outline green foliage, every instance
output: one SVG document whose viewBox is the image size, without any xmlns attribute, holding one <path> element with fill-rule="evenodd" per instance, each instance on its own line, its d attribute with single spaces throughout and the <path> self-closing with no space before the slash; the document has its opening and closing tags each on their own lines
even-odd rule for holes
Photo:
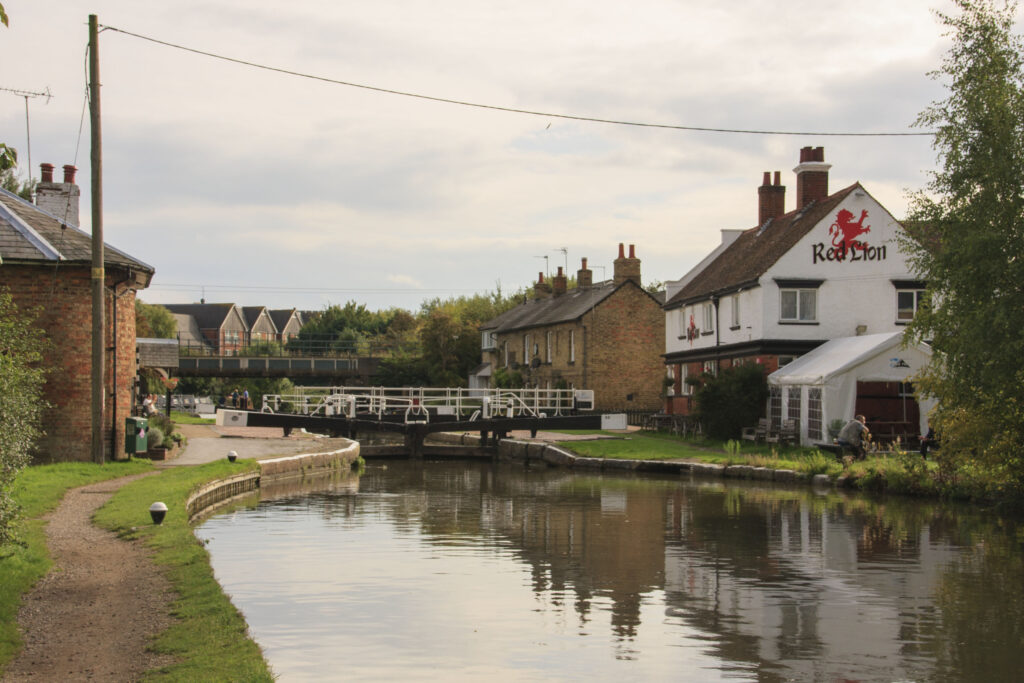
<svg viewBox="0 0 1024 683">
<path fill-rule="evenodd" d="M 426 361 L 420 356 L 399 355 L 381 359 L 378 366 L 376 380 L 380 385 L 396 387 L 407 386 L 411 387 L 420 386 L 426 386 L 429 382 L 429 373 Z"/>
<path fill-rule="evenodd" d="M 501 388 L 510 389 L 521 388 L 525 386 L 525 381 L 521 372 L 517 370 L 511 370 L 508 368 L 502 367 L 495 370 L 493 377 L 493 381 L 496 388 Z M 555 387 L 558 388 L 568 388 L 566 387 Z"/>
<path fill-rule="evenodd" d="M 36 184 L 34 180 L 30 179 L 24 182 L 19 181 L 16 174 L 17 158 L 17 153 L 15 149 L 3 143 L 0 143 L 0 187 L 19 196 L 27 201 L 31 201 Z"/>
<path fill-rule="evenodd" d="M 745 364 L 720 370 L 717 376 L 704 375 L 702 385 L 697 390 L 695 396 L 698 416 L 708 436 L 719 439 L 731 439 L 740 437 L 743 427 L 756 423 L 763 412 L 768 394 L 767 384 L 762 366 L 757 364 Z"/>
<path fill-rule="evenodd" d="M 161 305 L 150 305 L 136 298 L 135 303 L 136 325 L 136 338 L 153 338 L 172 339 L 177 337 L 177 324 L 171 312 Z"/>
<path fill-rule="evenodd" d="M 918 390 L 939 400 L 930 422 L 943 441 L 938 457 L 947 482 L 979 473 L 995 485 L 997 497 L 1024 497 L 1024 369 L 1019 361 L 1024 354 L 1024 206 L 1024 62 L 1021 39 L 1012 33 L 1015 5 L 998 8 L 989 0 L 955 0 L 959 15 L 937 15 L 954 41 L 941 67 L 932 77 L 946 81 L 949 95 L 921 112 L 917 124 L 936 131 L 934 142 L 941 168 L 933 173 L 926 190 L 912 194 L 906 244 L 913 269 L 928 285 L 928 298 L 936 304 L 919 309 L 907 332 L 912 339 L 931 341 L 935 352 L 932 363 L 917 380 Z"/>
<path fill-rule="evenodd" d="M 33 325 L 36 316 L 35 312 L 21 313 L 7 290 L 0 290 L 0 547 L 15 540 L 15 524 L 19 510 L 11 495 L 11 486 L 19 472 L 29 463 L 31 451 L 37 439 L 42 436 L 41 421 L 46 404 L 41 398 L 45 379 L 45 370 L 39 365 L 47 342 L 43 331 Z"/>
<path fill-rule="evenodd" d="M 158 447 L 162 447 L 165 439 L 165 432 L 158 426 L 154 425 L 151 423 L 146 436 L 147 438 L 147 449 L 150 449 Z"/>
</svg>

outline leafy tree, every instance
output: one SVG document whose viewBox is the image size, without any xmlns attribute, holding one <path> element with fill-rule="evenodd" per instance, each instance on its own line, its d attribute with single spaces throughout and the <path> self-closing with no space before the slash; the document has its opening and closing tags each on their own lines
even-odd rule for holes
<svg viewBox="0 0 1024 683">
<path fill-rule="evenodd" d="M 18 472 L 28 464 L 35 441 L 42 435 L 41 424 L 42 413 L 47 404 L 41 399 L 46 371 L 39 365 L 46 342 L 44 331 L 34 326 L 35 312 L 21 313 L 9 292 L 0 289 L 0 547 L 15 540 L 14 526 L 17 516 L 17 508 L 10 496 L 10 488 Z"/>
<path fill-rule="evenodd" d="M 4 26 L 8 26 L 8 17 L 6 13 L 2 4 L 0 4 L 0 21 Z"/>
<path fill-rule="evenodd" d="M 745 364 L 722 369 L 715 375 L 703 375 L 703 384 L 696 389 L 695 396 L 697 414 L 708 436 L 720 439 L 738 438 L 745 426 L 755 423 L 762 414 L 768 397 L 768 389 L 763 367 L 758 364 Z"/>
<path fill-rule="evenodd" d="M 17 153 L 15 149 L 3 143 L 0 143 L 0 187 L 25 199 L 30 202 L 36 183 L 31 179 L 23 183 L 18 180 L 15 170 L 17 165 Z"/>
<path fill-rule="evenodd" d="M 939 400 L 930 422 L 943 440 L 939 455 L 946 475 L 981 469 L 988 479 L 1024 497 L 1024 349 L 1024 74 L 1021 39 L 1012 33 L 1015 4 L 995 6 L 992 0 L 954 0 L 961 13 L 937 16 L 954 41 L 940 69 L 931 75 L 946 82 L 948 95 L 921 112 L 916 124 L 935 131 L 934 142 L 940 169 L 932 173 L 926 190 L 912 194 L 907 248 L 916 274 L 927 282 L 927 295 L 936 305 L 921 307 L 906 331 L 910 338 L 931 341 L 935 352 L 932 363 L 919 377 L 918 388 Z"/>
<path fill-rule="evenodd" d="M 176 337 L 177 331 L 177 324 L 171 312 L 163 306 L 147 304 L 137 298 L 135 302 L 136 324 L 136 336 L 142 338 L 154 338 L 171 339 Z"/>
</svg>

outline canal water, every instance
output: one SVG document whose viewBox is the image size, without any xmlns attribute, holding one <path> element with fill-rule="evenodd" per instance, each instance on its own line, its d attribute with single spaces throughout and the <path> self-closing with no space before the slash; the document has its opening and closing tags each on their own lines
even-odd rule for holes
<svg viewBox="0 0 1024 683">
<path fill-rule="evenodd" d="M 876 499 L 827 491 L 705 479 L 605 475 L 484 463 L 404 461 L 369 465 L 362 476 L 333 480 L 312 488 L 264 491 L 264 498 L 209 518 L 195 533 L 208 544 L 216 576 L 241 612 L 280 680 L 474 680 L 987 681 L 1017 681 L 1024 673 L 1024 526 L 968 506 L 900 498 Z"/>
</svg>

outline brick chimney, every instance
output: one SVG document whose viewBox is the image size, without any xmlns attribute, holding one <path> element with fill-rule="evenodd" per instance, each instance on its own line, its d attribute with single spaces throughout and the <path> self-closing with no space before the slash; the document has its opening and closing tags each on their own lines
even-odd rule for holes
<svg viewBox="0 0 1024 683">
<path fill-rule="evenodd" d="M 764 225 L 768 219 L 777 219 L 785 213 L 785 187 L 780 184 L 780 171 L 775 171 L 773 185 L 770 181 L 770 172 L 766 171 L 763 175 L 763 183 L 758 189 L 758 202 L 759 210 L 758 225 Z"/>
<path fill-rule="evenodd" d="M 539 300 L 540 299 L 548 298 L 551 294 L 551 286 L 544 282 L 544 276 L 543 272 L 539 272 L 537 282 L 534 286 L 534 298 Z"/>
<path fill-rule="evenodd" d="M 566 293 L 567 289 L 567 278 L 563 271 L 563 267 L 559 266 L 556 274 L 553 278 L 552 286 L 553 288 L 553 296 L 557 297 Z"/>
<path fill-rule="evenodd" d="M 628 258 L 624 256 L 624 246 L 621 242 L 619 245 L 619 257 L 613 261 L 613 284 L 617 286 L 628 280 L 635 282 L 638 286 L 642 286 L 641 281 L 641 274 L 640 261 L 635 255 L 635 245 L 629 245 L 629 254 Z"/>
<path fill-rule="evenodd" d="M 814 200 L 819 202 L 828 196 L 828 172 L 832 165 L 824 163 L 824 147 L 805 147 L 800 150 L 800 164 L 793 169 L 797 177 L 796 181 L 797 187 L 796 208 L 801 209 Z"/>
<path fill-rule="evenodd" d="M 68 225 L 79 226 L 79 207 L 80 189 L 75 183 L 75 175 L 77 168 L 72 165 L 63 165 L 64 180 L 61 184 L 53 181 L 54 166 L 48 163 L 40 164 L 41 180 L 36 187 L 36 204 L 42 209 Z"/>
<path fill-rule="evenodd" d="M 577 273 L 577 287 L 586 289 L 592 287 L 592 272 L 588 267 L 587 258 L 583 257 L 581 260 L 581 267 Z"/>
</svg>

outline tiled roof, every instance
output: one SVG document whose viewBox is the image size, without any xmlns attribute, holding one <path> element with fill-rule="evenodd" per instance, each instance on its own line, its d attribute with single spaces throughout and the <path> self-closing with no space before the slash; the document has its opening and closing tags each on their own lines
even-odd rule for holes
<svg viewBox="0 0 1024 683">
<path fill-rule="evenodd" d="M 706 266 L 696 277 L 664 305 L 669 309 L 757 280 L 854 190 L 861 187 L 859 183 L 854 184 L 802 209 L 789 212 L 763 226 L 758 226 L 745 231 L 713 261 Z"/>
<path fill-rule="evenodd" d="M 255 325 L 259 318 L 261 313 L 265 310 L 265 306 L 246 306 L 242 308 L 243 316 L 248 326 L 251 328 Z"/>
<path fill-rule="evenodd" d="M 161 304 L 175 314 L 189 315 L 193 317 L 200 329 L 207 329 L 220 328 L 236 305 L 232 303 L 203 303 L 199 304 Z"/>
<path fill-rule="evenodd" d="M 586 288 L 575 288 L 558 297 L 551 296 L 543 299 L 530 299 L 480 326 L 481 330 L 494 330 L 500 332 L 505 332 L 562 323 L 576 320 L 609 297 L 622 286 L 638 286 L 630 280 L 616 287 L 612 281 L 605 281 Z M 662 304 L 662 299 L 654 297 L 657 302 Z"/>
<path fill-rule="evenodd" d="M 289 322 L 291 318 L 297 311 L 294 309 L 275 309 L 267 310 L 278 331 L 283 331 Z"/>
<path fill-rule="evenodd" d="M 91 264 L 92 236 L 75 226 L 65 225 L 55 217 L 40 208 L 5 190 L 0 189 L 0 258 L 5 263 L 51 263 L 58 262 L 79 265 Z M 104 263 L 106 268 L 117 268 L 137 273 L 137 282 L 140 286 L 147 287 L 154 272 L 154 268 L 105 243 L 104 250 Z"/>
</svg>

